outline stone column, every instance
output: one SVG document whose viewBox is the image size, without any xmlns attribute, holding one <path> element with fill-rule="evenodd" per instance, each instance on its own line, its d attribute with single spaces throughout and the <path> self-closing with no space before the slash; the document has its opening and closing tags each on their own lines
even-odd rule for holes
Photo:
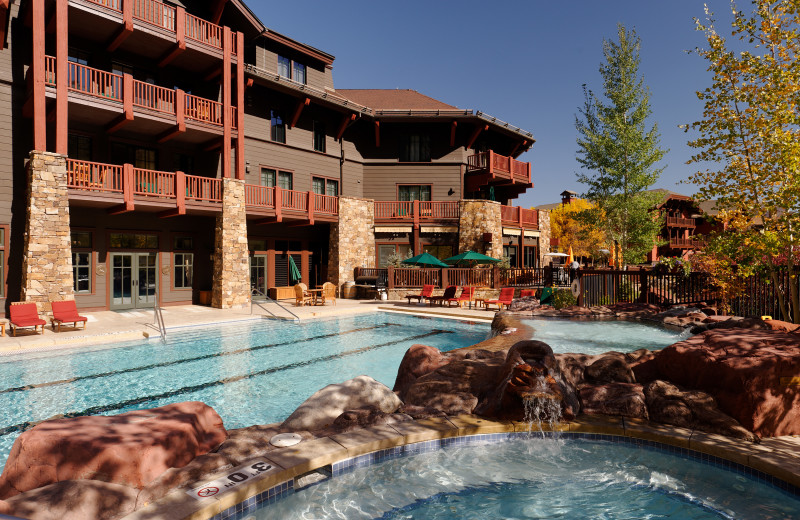
<svg viewBox="0 0 800 520">
<path fill-rule="evenodd" d="M 247 307 L 251 300 L 249 273 L 249 258 L 245 196 L 245 181 L 223 177 L 222 214 L 216 218 L 214 259 L 213 266 L 212 307 L 222 309 Z"/>
<path fill-rule="evenodd" d="M 499 259 L 503 258 L 501 208 L 501 204 L 495 201 L 481 200 L 459 200 L 459 207 L 460 212 L 459 221 L 459 253 L 470 250 Z M 484 236 L 487 232 L 492 234 L 491 242 L 485 243 Z"/>
<path fill-rule="evenodd" d="M 354 267 L 374 267 L 375 261 L 374 210 L 374 200 L 351 197 L 339 197 L 339 221 L 330 225 L 329 263 L 328 274 L 330 281 L 340 287 L 344 282 L 353 280 Z"/>
<path fill-rule="evenodd" d="M 543 256 L 551 251 L 550 243 L 551 233 L 551 227 L 550 212 L 547 210 L 538 210 L 539 212 L 538 218 L 540 234 L 539 239 L 539 256 L 540 266 L 544 267 L 546 264 L 545 260 L 552 257 Z"/>
<path fill-rule="evenodd" d="M 74 299 L 69 204 L 67 181 L 66 156 L 47 152 L 31 151 L 27 167 L 27 221 L 24 241 L 21 300 L 36 302 L 40 310 L 49 310 L 49 306 L 42 305 L 48 302 Z"/>
</svg>

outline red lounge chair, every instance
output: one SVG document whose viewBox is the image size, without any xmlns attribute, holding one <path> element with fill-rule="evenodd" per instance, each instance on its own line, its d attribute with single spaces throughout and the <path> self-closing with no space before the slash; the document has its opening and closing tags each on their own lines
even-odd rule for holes
<svg viewBox="0 0 800 520">
<path fill-rule="evenodd" d="M 83 327 L 85 330 L 86 326 L 87 318 L 83 316 L 78 315 L 75 300 L 67 300 L 65 301 L 56 301 L 52 302 L 52 310 L 53 314 L 52 323 L 53 329 L 60 333 L 61 323 L 72 323 L 76 327 L 78 322 L 83 322 Z"/>
<path fill-rule="evenodd" d="M 412 299 L 416 299 L 418 302 L 422 302 L 427 299 L 431 298 L 434 289 L 434 285 L 424 285 L 421 292 L 418 294 L 410 294 L 406 295 L 409 305 Z"/>
<path fill-rule="evenodd" d="M 429 305 L 433 305 L 433 303 L 439 303 L 439 305 L 443 305 L 443 302 L 454 298 L 458 286 L 450 285 L 445 288 L 443 295 L 439 296 L 433 296 L 428 299 Z"/>
<path fill-rule="evenodd" d="M 515 289 L 513 287 L 501 288 L 499 297 L 497 299 L 485 300 L 485 305 L 488 310 L 489 304 L 497 304 L 500 311 L 504 304 L 507 309 L 513 300 L 514 293 Z"/>
<path fill-rule="evenodd" d="M 36 303 L 30 302 L 20 303 L 20 302 L 10 304 L 10 316 L 9 321 L 12 334 L 15 337 L 17 328 L 21 328 L 34 327 L 34 331 L 37 332 L 38 327 L 42 326 L 42 333 L 47 322 L 39 317 Z"/>
<path fill-rule="evenodd" d="M 524 289 L 520 291 L 520 297 L 535 297 L 536 291 L 537 290 L 531 289 Z"/>
<path fill-rule="evenodd" d="M 458 298 L 451 298 L 446 301 L 449 307 L 453 303 L 455 303 L 462 307 L 466 304 L 471 304 L 474 298 L 475 287 L 462 287 L 462 291 Z"/>
</svg>

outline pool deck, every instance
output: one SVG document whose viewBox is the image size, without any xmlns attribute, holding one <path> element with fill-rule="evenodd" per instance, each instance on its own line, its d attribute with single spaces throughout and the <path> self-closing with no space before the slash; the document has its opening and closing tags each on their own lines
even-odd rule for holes
<svg viewBox="0 0 800 520">
<path fill-rule="evenodd" d="M 208 475 L 167 495 L 158 501 L 124 517 L 124 520 L 205 520 L 225 512 L 232 512 L 234 507 L 246 501 L 249 507 L 280 495 L 282 489 L 293 488 L 294 479 L 311 471 L 362 455 L 375 454 L 369 461 L 382 459 L 380 452 L 408 444 L 449 439 L 466 436 L 529 431 L 527 423 L 489 420 L 472 415 L 459 415 L 391 424 L 306 440 L 292 447 L 278 448 L 265 443 L 263 452 L 252 454 L 252 460 L 265 458 L 274 469 L 219 495 L 198 500 L 186 492 L 225 476 L 232 470 Z M 579 416 L 575 421 L 560 424 L 556 429 L 563 432 L 597 434 L 649 441 L 699 453 L 711 464 L 716 464 L 715 457 L 748 467 L 800 488 L 800 436 L 770 438 L 756 444 L 709 433 L 667 426 L 621 417 L 593 416 Z"/>
<path fill-rule="evenodd" d="M 62 326 L 61 332 L 54 332 L 48 323 L 43 333 L 35 333 L 30 329 L 21 329 L 12 337 L 7 326 L 5 337 L 0 338 L 0 356 L 30 351 L 114 343 L 160 337 L 151 308 L 126 311 L 105 311 L 80 313 L 88 318 L 86 329 Z M 383 311 L 428 315 L 434 317 L 481 320 L 491 321 L 495 311 L 449 307 L 408 305 L 405 301 L 356 300 L 338 299 L 336 305 L 312 306 L 296 306 L 290 301 L 281 301 L 282 305 L 296 315 L 301 321 L 314 319 Z M 244 321 L 271 319 L 270 312 L 283 319 L 294 319 L 289 313 L 274 304 L 254 304 L 252 308 L 224 310 L 194 305 L 164 307 L 162 311 L 167 333 L 190 327 L 208 327 Z"/>
</svg>

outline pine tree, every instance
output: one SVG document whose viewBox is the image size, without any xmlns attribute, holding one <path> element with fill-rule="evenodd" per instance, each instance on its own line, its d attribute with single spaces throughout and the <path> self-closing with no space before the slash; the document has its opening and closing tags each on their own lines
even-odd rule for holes
<svg viewBox="0 0 800 520">
<path fill-rule="evenodd" d="M 647 120 L 651 113 L 648 90 L 639 74 L 640 56 L 640 40 L 633 29 L 628 31 L 621 23 L 618 27 L 618 42 L 603 40 L 603 50 L 605 61 L 599 68 L 603 83 L 603 100 L 584 85 L 584 103 L 576 120 L 578 152 L 577 160 L 586 172 L 578 173 L 578 180 L 588 187 L 584 196 L 596 204 L 597 211 L 584 213 L 583 218 L 593 221 L 605 231 L 609 239 L 619 244 L 625 262 L 640 262 L 657 243 L 663 219 L 657 217 L 653 210 L 662 201 L 663 195 L 646 191 L 659 177 L 664 168 L 655 167 L 667 151 L 659 147 L 659 135 L 656 123 L 648 128 Z"/>
</svg>

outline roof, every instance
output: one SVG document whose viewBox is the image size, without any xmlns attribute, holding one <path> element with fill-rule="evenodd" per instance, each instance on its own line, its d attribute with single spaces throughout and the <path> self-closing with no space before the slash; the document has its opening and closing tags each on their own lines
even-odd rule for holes
<svg viewBox="0 0 800 520">
<path fill-rule="evenodd" d="M 562 202 L 557 202 L 559 203 L 554 203 L 544 204 L 536 206 L 535 207 L 534 209 L 550 211 L 562 206 Z"/>
<path fill-rule="evenodd" d="M 457 110 L 459 108 L 437 100 L 411 89 L 337 89 L 336 93 L 361 105 L 367 106 L 377 110 Z"/>
<path fill-rule="evenodd" d="M 334 56 L 311 46 L 298 41 L 271 29 L 267 28 L 262 32 L 262 36 L 295 50 L 305 55 L 318 60 L 327 65 L 332 65 L 335 58 Z"/>
</svg>

